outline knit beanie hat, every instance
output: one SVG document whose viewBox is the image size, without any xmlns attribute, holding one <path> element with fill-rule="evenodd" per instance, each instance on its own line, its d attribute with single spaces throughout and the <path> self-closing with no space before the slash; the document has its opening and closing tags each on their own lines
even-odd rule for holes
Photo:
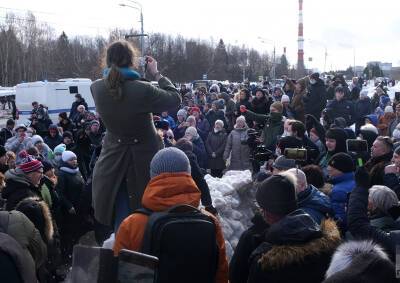
<svg viewBox="0 0 400 283">
<path fill-rule="evenodd" d="M 297 167 L 294 159 L 289 159 L 287 158 L 283 155 L 281 155 L 275 160 L 272 166 L 272 167 L 277 169 L 280 170 L 286 170 Z"/>
<path fill-rule="evenodd" d="M 185 121 L 187 117 L 187 111 L 183 109 L 181 109 L 177 112 L 177 116 L 182 116 L 184 119 Z"/>
<path fill-rule="evenodd" d="M 58 129 L 57 125 L 53 124 L 52 123 L 49 127 L 49 131 L 53 130 L 54 131 L 58 131 Z"/>
<path fill-rule="evenodd" d="M 290 99 L 288 95 L 284 94 L 285 95 L 282 95 L 281 99 L 281 103 L 288 102 L 290 102 Z"/>
<path fill-rule="evenodd" d="M 261 183 L 257 191 L 256 196 L 256 200 L 260 207 L 264 209 L 270 213 L 278 215 L 286 215 L 297 209 L 297 201 L 296 196 L 295 185 L 286 177 L 279 175 L 275 175 L 268 178 Z"/>
<path fill-rule="evenodd" d="M 185 135 L 189 134 L 190 135 L 195 139 L 197 139 L 199 136 L 196 128 L 192 127 L 188 127 L 185 132 Z"/>
<path fill-rule="evenodd" d="M 36 160 L 33 156 L 29 155 L 25 150 L 19 153 L 19 157 L 21 158 L 20 164 L 16 166 L 18 167 L 17 168 L 21 170 L 25 173 L 30 173 L 38 170 L 42 168 L 43 168 L 43 164 L 38 160 Z"/>
<path fill-rule="evenodd" d="M 393 112 L 393 107 L 390 105 L 389 105 L 385 107 L 384 112 L 387 113 L 393 113 L 394 111 Z"/>
<path fill-rule="evenodd" d="M 66 145 L 64 144 L 60 144 L 54 148 L 54 154 L 62 154 L 66 149 Z"/>
<path fill-rule="evenodd" d="M 283 111 L 283 106 L 281 102 L 277 101 L 273 103 L 272 103 L 270 107 L 270 108 L 274 108 L 275 109 L 280 113 L 284 112 Z"/>
<path fill-rule="evenodd" d="M 216 120 L 215 123 L 215 125 L 218 124 L 222 127 L 224 127 L 224 122 L 221 120 Z"/>
<path fill-rule="evenodd" d="M 67 150 L 62 153 L 62 160 L 63 162 L 67 162 L 73 160 L 73 159 L 77 159 L 77 157 L 75 153 L 71 151 L 67 151 Z"/>
<path fill-rule="evenodd" d="M 161 150 L 156 153 L 152 160 L 150 164 L 150 177 L 153 178 L 161 174 L 166 173 L 175 173 L 182 172 L 191 173 L 191 169 L 189 160 L 185 153 L 179 149 L 173 147 L 169 147 Z"/>
<path fill-rule="evenodd" d="M 34 146 L 38 143 L 44 143 L 44 142 L 41 136 L 37 135 L 34 135 L 31 139 L 32 143 Z"/>
<path fill-rule="evenodd" d="M 4 146 L 0 145 L 0 157 L 2 157 L 7 154 L 5 153 L 7 152 Z"/>
<path fill-rule="evenodd" d="M 73 134 L 69 131 L 65 131 L 62 136 L 63 138 L 63 139 L 67 137 L 68 138 L 72 140 L 73 140 Z"/>
<path fill-rule="evenodd" d="M 355 165 L 353 159 L 347 153 L 341 152 L 331 156 L 333 157 L 329 160 L 328 165 L 342 172 L 343 173 L 347 173 L 354 172 L 355 170 Z"/>
</svg>

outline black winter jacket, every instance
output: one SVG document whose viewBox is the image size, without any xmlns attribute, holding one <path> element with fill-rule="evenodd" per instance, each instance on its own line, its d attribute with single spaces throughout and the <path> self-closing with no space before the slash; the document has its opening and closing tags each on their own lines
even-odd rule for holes
<svg viewBox="0 0 400 283">
<path fill-rule="evenodd" d="M 252 253 L 263 241 L 265 231 L 267 230 L 269 226 L 261 215 L 261 214 L 256 213 L 252 220 L 253 225 L 242 234 L 237 245 L 234 253 L 229 265 L 229 279 L 230 283 L 246 283 L 249 275 L 250 264 L 249 260 Z"/>
<path fill-rule="evenodd" d="M 324 82 L 320 79 L 318 79 L 314 85 L 310 85 L 310 88 L 306 96 L 303 97 L 304 106 L 305 114 L 310 114 L 318 119 L 322 116 L 321 115 L 322 110 L 326 107 L 327 98 L 326 97 L 326 90 Z"/>
<path fill-rule="evenodd" d="M 325 273 L 330 263 L 331 257 L 341 240 L 338 228 L 333 220 L 325 220 L 320 227 L 310 216 L 300 209 L 288 215 L 278 222 L 270 226 L 266 234 L 264 242 L 252 253 L 251 259 L 251 267 L 248 280 L 249 283 L 256 282 L 275 282 L 318 283 L 324 280 Z"/>
</svg>

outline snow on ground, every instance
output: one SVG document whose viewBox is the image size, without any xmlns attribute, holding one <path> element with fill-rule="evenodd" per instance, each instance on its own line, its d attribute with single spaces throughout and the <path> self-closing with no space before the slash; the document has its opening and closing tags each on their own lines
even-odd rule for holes
<svg viewBox="0 0 400 283">
<path fill-rule="evenodd" d="M 205 178 L 208 184 L 214 207 L 218 210 L 220 223 L 222 227 L 226 245 L 227 256 L 230 259 L 242 233 L 251 226 L 251 219 L 253 216 L 256 208 L 255 201 L 255 189 L 252 185 L 251 171 L 248 170 L 244 171 L 227 171 L 222 178 L 214 178 L 210 175 L 206 175 Z"/>
</svg>

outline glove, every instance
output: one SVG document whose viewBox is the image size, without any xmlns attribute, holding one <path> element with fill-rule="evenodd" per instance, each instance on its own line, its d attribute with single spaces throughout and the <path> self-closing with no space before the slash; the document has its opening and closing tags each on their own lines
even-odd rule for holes
<svg viewBox="0 0 400 283">
<path fill-rule="evenodd" d="M 211 206 L 206 206 L 205 209 L 206 211 L 214 215 L 215 216 L 219 215 L 218 214 L 218 212 L 216 208 L 214 207 L 212 206 L 214 205 L 209 205 Z"/>
<path fill-rule="evenodd" d="M 370 178 L 369 174 L 365 168 L 366 167 L 358 167 L 355 173 L 355 180 L 357 187 L 368 189 L 370 188 Z"/>
<path fill-rule="evenodd" d="M 242 113 L 246 113 L 247 111 L 247 109 L 245 105 L 240 105 L 240 112 Z"/>
</svg>

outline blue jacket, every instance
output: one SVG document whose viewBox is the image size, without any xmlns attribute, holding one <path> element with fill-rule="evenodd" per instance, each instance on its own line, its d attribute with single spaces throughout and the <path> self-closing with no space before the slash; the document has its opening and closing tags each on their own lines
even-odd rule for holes
<svg viewBox="0 0 400 283">
<path fill-rule="evenodd" d="M 162 119 L 168 122 L 170 127 L 173 131 L 174 128 L 175 130 L 176 124 L 174 120 L 171 116 L 166 116 L 168 117 L 162 117 Z"/>
<path fill-rule="evenodd" d="M 336 177 L 331 180 L 333 185 L 333 187 L 330 196 L 332 207 L 334 211 L 335 216 L 339 222 L 340 226 L 345 229 L 346 227 L 346 207 L 348 200 L 348 195 L 354 188 L 356 186 L 354 178 L 354 172 L 344 173 L 343 175 Z"/>
<path fill-rule="evenodd" d="M 303 191 L 298 194 L 298 207 L 307 213 L 319 224 L 321 224 L 321 221 L 328 215 L 333 216 L 333 212 L 331 204 L 329 197 L 320 191 L 312 185 L 309 185 L 307 189 Z"/>
</svg>

